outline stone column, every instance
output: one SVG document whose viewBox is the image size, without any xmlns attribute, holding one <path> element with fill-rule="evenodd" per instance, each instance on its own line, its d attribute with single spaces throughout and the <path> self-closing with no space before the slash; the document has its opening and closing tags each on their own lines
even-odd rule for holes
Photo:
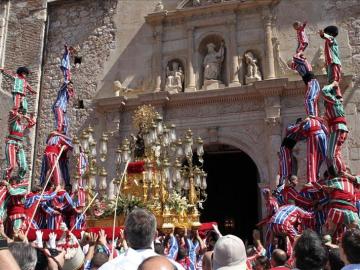
<svg viewBox="0 0 360 270">
<path fill-rule="evenodd" d="M 229 26 L 229 35 L 230 39 L 229 50 L 229 56 L 230 64 L 229 62 L 230 72 L 230 86 L 233 86 L 240 85 L 238 72 L 239 70 L 239 59 L 237 51 L 236 27 L 236 19 L 235 19 L 228 22 Z"/>
<path fill-rule="evenodd" d="M 155 66 L 154 69 L 155 92 L 157 92 L 161 90 L 161 86 L 162 66 L 162 37 L 163 31 L 162 26 L 160 26 L 155 29 L 154 33 L 155 43 L 155 49 L 154 54 L 155 52 L 155 58 L 154 62 Z"/>
<path fill-rule="evenodd" d="M 190 26 L 187 30 L 188 43 L 187 54 L 187 70 L 186 74 L 188 78 L 187 81 L 187 85 L 185 89 L 185 92 L 191 92 L 196 90 L 195 83 L 194 63 L 194 32 L 195 28 Z"/>
<path fill-rule="evenodd" d="M 280 96 L 265 96 L 265 112 L 266 116 L 265 120 L 267 136 L 268 140 L 267 141 L 267 149 L 268 171 L 270 187 L 275 189 L 277 182 L 276 184 L 276 179 L 278 171 L 278 158 L 277 153 L 279 150 L 281 143 L 281 125 L 280 106 L 281 108 L 280 100 Z"/>
<path fill-rule="evenodd" d="M 264 29 L 265 31 L 265 42 L 264 40 L 265 46 L 265 63 L 266 67 L 264 77 L 266 79 L 271 79 L 275 78 L 275 70 L 274 57 L 272 39 L 272 22 L 274 17 L 272 15 L 269 9 L 267 8 L 263 10 Z"/>
</svg>

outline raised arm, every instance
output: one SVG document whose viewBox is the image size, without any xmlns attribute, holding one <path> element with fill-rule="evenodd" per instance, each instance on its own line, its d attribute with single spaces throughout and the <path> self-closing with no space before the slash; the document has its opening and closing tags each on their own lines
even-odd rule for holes
<svg viewBox="0 0 360 270">
<path fill-rule="evenodd" d="M 5 70 L 2 68 L 0 68 L 0 72 L 5 76 L 10 79 L 14 80 L 16 76 L 17 75 L 13 73 L 13 72 Z"/>
</svg>

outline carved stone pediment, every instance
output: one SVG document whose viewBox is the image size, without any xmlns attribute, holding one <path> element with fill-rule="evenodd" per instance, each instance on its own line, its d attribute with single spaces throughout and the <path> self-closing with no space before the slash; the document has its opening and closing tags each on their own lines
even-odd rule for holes
<svg viewBox="0 0 360 270">
<path fill-rule="evenodd" d="M 225 2 L 234 1 L 239 1 L 237 0 L 183 0 L 178 4 L 177 9 L 189 8 L 193 7 L 197 7 L 211 5 Z"/>
</svg>

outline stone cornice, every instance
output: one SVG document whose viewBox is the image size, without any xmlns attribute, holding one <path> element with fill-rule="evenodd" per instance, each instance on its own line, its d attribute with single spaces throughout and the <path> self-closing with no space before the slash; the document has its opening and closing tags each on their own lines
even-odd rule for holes
<svg viewBox="0 0 360 270">
<path fill-rule="evenodd" d="M 138 96 L 128 97 L 116 97 L 96 99 L 94 101 L 94 105 L 99 112 L 110 112 L 122 110 L 126 111 L 131 110 L 136 107 L 143 104 L 150 104 L 157 106 L 179 107 L 221 103 L 238 102 L 244 100 L 261 100 L 265 97 L 276 96 L 293 96 L 304 95 L 305 91 L 305 84 L 301 81 L 290 81 L 286 78 L 282 78 L 278 79 L 258 81 L 251 85 L 232 87 L 228 87 L 221 89 L 204 91 L 186 92 L 171 94 L 165 91 L 140 94 Z M 350 86 L 352 77 L 351 75 L 345 75 L 340 85 L 344 91 Z M 318 78 L 320 85 L 324 85 L 326 81 L 326 75 L 318 76 Z"/>
<path fill-rule="evenodd" d="M 269 6 L 277 4 L 281 0 L 265 0 L 257 1 L 259 0 L 238 1 L 234 0 L 234 1 L 225 2 L 221 3 L 215 3 L 211 5 L 207 5 L 196 7 L 188 7 L 181 9 L 174 10 L 168 11 L 166 10 L 158 12 L 150 13 L 145 17 L 145 21 L 151 25 L 155 26 L 167 22 L 175 21 L 185 19 L 189 19 L 198 16 L 228 12 L 232 12 L 237 11 L 256 8 L 265 6 Z"/>
</svg>

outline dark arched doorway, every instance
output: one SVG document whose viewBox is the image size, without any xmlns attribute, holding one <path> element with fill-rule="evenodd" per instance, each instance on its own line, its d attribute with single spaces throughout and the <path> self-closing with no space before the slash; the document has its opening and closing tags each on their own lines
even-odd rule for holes
<svg viewBox="0 0 360 270">
<path fill-rule="evenodd" d="M 251 239 L 251 233 L 258 220 L 258 205 L 259 201 L 257 184 L 258 182 L 258 171 L 256 166 L 252 159 L 244 152 L 232 146 L 220 144 L 208 145 L 205 147 L 204 162 L 204 170 L 208 173 L 207 182 L 207 192 L 208 196 L 204 206 L 201 217 L 202 221 L 217 221 L 221 232 L 234 234 L 244 239 Z M 229 224 L 234 223 L 233 230 L 229 229 Z"/>
</svg>

